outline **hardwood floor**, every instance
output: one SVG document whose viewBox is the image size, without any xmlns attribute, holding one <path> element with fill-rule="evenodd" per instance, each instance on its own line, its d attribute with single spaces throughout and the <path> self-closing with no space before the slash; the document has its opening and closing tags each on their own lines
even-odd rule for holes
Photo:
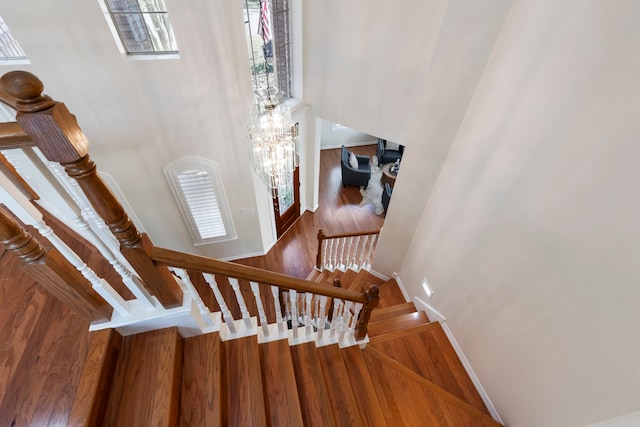
<svg viewBox="0 0 640 427">
<path fill-rule="evenodd" d="M 380 229 L 384 221 L 384 217 L 376 214 L 374 207 L 371 203 L 360 208 L 359 204 L 362 199 L 359 187 L 342 187 L 340 162 L 341 149 L 321 150 L 320 161 L 319 206 L 315 212 L 305 212 L 291 228 L 282 236 L 265 256 L 241 259 L 235 262 L 278 272 L 300 278 L 306 278 L 314 267 L 317 248 L 317 231 L 322 228 L 325 234 L 333 234 L 356 231 L 366 231 Z M 349 148 L 353 153 L 371 156 L 376 155 L 376 144 Z"/>
<path fill-rule="evenodd" d="M 88 323 L 52 297 L 19 269 L 17 259 L 0 247 L 0 348 L 0 426 L 51 425 L 66 425 L 85 360 L 95 334 L 88 332 Z M 320 171 L 319 208 L 315 213 L 306 212 L 274 246 L 266 256 L 238 260 L 239 263 L 264 268 L 305 279 L 314 267 L 317 231 L 320 227 L 328 234 L 350 231 L 365 231 L 381 228 L 384 218 L 375 214 L 373 205 L 359 207 L 361 196 L 358 187 L 341 188 L 340 149 L 321 151 Z M 121 282 L 109 265 L 102 267 L 92 259 L 89 265 L 101 276 Z M 352 148 L 356 154 L 375 155 L 375 145 Z M 83 258 L 95 258 L 95 253 L 82 254 L 82 245 L 72 245 Z"/>
</svg>

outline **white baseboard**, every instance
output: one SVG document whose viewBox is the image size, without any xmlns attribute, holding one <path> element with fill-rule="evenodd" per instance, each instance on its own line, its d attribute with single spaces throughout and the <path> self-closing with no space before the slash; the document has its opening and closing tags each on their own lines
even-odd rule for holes
<svg viewBox="0 0 640 427">
<path fill-rule="evenodd" d="M 398 285 L 398 286 L 402 293 L 406 302 L 410 302 L 412 300 L 411 299 L 403 283 L 398 274 L 394 272 L 393 277 L 396 281 Z"/>
<path fill-rule="evenodd" d="M 502 424 L 504 423 L 501 418 L 486 392 L 482 386 L 479 379 L 473 370 L 469 362 L 455 338 L 452 332 L 448 326 L 445 318 L 441 313 L 421 299 L 417 297 L 414 298 L 414 303 L 419 311 L 425 311 L 430 320 L 439 322 L 448 338 L 458 357 L 477 390 L 484 403 L 493 419 Z"/>
</svg>

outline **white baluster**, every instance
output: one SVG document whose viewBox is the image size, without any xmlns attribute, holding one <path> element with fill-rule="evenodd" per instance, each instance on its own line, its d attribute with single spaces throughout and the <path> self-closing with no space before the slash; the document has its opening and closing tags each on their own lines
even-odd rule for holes
<svg viewBox="0 0 640 427">
<path fill-rule="evenodd" d="M 328 264 L 328 269 L 332 271 L 334 270 L 333 266 L 333 257 L 334 243 L 334 239 L 330 239 L 330 246 L 328 259 L 329 265 Z"/>
<path fill-rule="evenodd" d="M 324 339 L 324 333 L 327 317 L 326 310 L 326 306 L 328 298 L 327 296 L 319 296 L 319 306 L 317 318 L 317 341 L 320 342 Z"/>
<path fill-rule="evenodd" d="M 351 309 L 353 302 L 351 301 L 345 301 L 344 308 L 340 326 L 339 327 L 339 331 L 340 333 L 338 338 L 339 342 L 344 342 L 345 335 L 348 330 L 352 316 Z"/>
<path fill-rule="evenodd" d="M 213 292 L 217 302 L 221 310 L 223 318 L 227 327 L 232 334 L 236 334 L 237 332 L 233 317 L 227 306 L 223 296 L 220 291 L 217 283 L 213 275 L 207 273 L 203 273 L 203 276 L 211 288 Z"/>
<path fill-rule="evenodd" d="M 363 243 L 362 241 L 360 252 L 358 264 L 358 269 L 362 268 L 364 264 L 366 253 L 366 251 L 370 235 L 366 235 L 364 236 L 363 237 Z"/>
<path fill-rule="evenodd" d="M 313 333 L 313 329 L 312 306 L 312 300 L 314 295 L 311 293 L 306 293 L 305 296 L 306 309 L 305 314 L 305 330 L 306 328 L 305 334 L 307 338 L 311 337 Z"/>
<path fill-rule="evenodd" d="M 35 165 L 39 164 L 44 168 L 48 168 L 74 204 L 80 211 L 80 216 L 76 215 L 74 208 L 64 209 L 72 222 L 67 222 L 73 229 L 92 243 L 120 276 L 124 284 L 140 302 L 148 308 L 153 308 L 155 304 L 153 299 L 144 286 L 139 278 L 132 273 L 133 269 L 120 252 L 120 244 L 110 231 L 104 222 L 95 211 L 79 186 L 76 180 L 68 176 L 62 167 L 58 163 L 48 161 L 39 150 L 26 150 L 25 154 Z M 62 197 L 55 205 L 59 207 L 63 203 L 68 203 Z M 46 197 L 58 196 L 49 192 Z"/>
<path fill-rule="evenodd" d="M 345 238 L 341 238 L 341 247 L 340 264 L 340 268 L 343 270 L 347 269 L 346 268 L 346 264 L 344 260 L 345 249 L 347 240 L 346 236 Z"/>
<path fill-rule="evenodd" d="M 354 250 L 352 260 L 350 264 L 351 268 L 352 268 L 357 271 L 358 269 L 356 262 L 356 259 L 359 247 L 360 240 L 360 236 L 357 236 L 356 239 L 354 246 Z"/>
<path fill-rule="evenodd" d="M 236 296 L 237 301 L 242 314 L 242 318 L 244 322 L 247 329 L 250 329 L 252 326 L 249 312 L 248 312 L 243 296 L 241 292 L 239 283 L 237 279 L 233 278 L 228 278 L 230 284 Z"/>
<path fill-rule="evenodd" d="M 342 319 L 341 310 L 344 306 L 343 302 L 339 299 L 334 298 L 333 303 L 334 308 L 332 317 L 330 325 L 330 339 L 331 341 L 335 340 L 335 336 L 341 325 Z"/>
<path fill-rule="evenodd" d="M 278 333 L 283 335 L 285 328 L 285 322 L 282 316 L 282 311 L 280 299 L 280 292 L 278 286 L 271 286 L 272 295 L 274 299 L 274 308 L 276 316 L 276 320 L 278 327 Z"/>
<path fill-rule="evenodd" d="M 352 235 L 349 239 L 349 242 L 347 254 L 345 265 L 345 269 L 351 268 L 350 267 L 350 262 L 352 251 L 352 245 L 354 239 Z"/>
<path fill-rule="evenodd" d="M 213 326 L 215 323 L 211 313 L 204 303 L 195 287 L 192 282 L 186 271 L 182 269 L 173 267 L 168 268 L 175 273 L 181 280 L 186 287 L 189 293 L 196 304 L 200 312 L 202 318 L 204 319 L 206 326 Z"/>
<path fill-rule="evenodd" d="M 294 290 L 289 290 L 289 296 L 291 317 L 292 329 L 292 335 L 295 343 L 298 339 L 298 326 L 297 303 L 297 292 Z"/>
<path fill-rule="evenodd" d="M 325 269 L 327 266 L 327 260 L 328 244 L 328 240 L 326 239 L 323 240 L 323 245 L 324 249 L 322 253 L 322 260 L 321 271 Z"/>
<path fill-rule="evenodd" d="M 260 294 L 259 284 L 255 282 L 249 282 L 256 301 L 257 311 L 258 309 L 258 315 L 262 329 L 264 338 L 269 336 L 269 327 Z"/>
<path fill-rule="evenodd" d="M 373 251 L 378 235 L 373 235 L 371 241 L 369 245 L 369 248 L 366 260 L 366 264 L 365 266 L 367 270 L 369 270 L 371 266 L 371 259 Z"/>
</svg>

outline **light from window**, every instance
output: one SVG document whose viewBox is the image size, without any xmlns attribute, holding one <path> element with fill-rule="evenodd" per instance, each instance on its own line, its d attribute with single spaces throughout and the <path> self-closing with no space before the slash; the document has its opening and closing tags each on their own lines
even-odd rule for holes
<svg viewBox="0 0 640 427">
<path fill-rule="evenodd" d="M 173 194 L 178 204 L 194 243 L 198 245 L 233 239 L 236 237 L 217 164 L 205 159 L 190 157 L 176 160 L 163 168 Z"/>
<path fill-rule="evenodd" d="M 114 24 L 126 53 L 134 55 L 143 54 L 178 54 L 178 48 L 168 16 L 164 0 L 106 0 L 105 4 Z"/>
<path fill-rule="evenodd" d="M 26 55 L 17 41 L 13 36 L 7 25 L 0 16 L 0 60 L 4 61 L 27 60 Z"/>
</svg>

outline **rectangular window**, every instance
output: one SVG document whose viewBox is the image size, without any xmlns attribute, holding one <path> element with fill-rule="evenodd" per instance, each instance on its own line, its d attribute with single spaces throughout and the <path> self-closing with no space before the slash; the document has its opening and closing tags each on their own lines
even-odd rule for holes
<svg viewBox="0 0 640 427">
<path fill-rule="evenodd" d="M 22 64 L 29 63 L 25 53 L 15 38 L 2 18 L 0 16 L 0 63 L 13 64 L 17 63 Z"/>
<path fill-rule="evenodd" d="M 125 52 L 130 55 L 165 54 L 178 54 L 178 48 L 168 16 L 164 0 L 105 0 L 105 5 L 114 25 Z"/>
</svg>

